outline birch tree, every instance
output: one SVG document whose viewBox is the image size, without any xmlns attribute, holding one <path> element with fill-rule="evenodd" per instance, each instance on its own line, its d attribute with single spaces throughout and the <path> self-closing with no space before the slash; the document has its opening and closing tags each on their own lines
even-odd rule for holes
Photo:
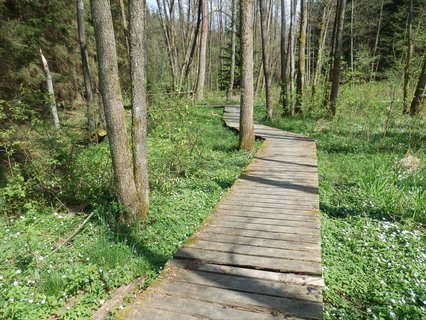
<svg viewBox="0 0 426 320">
<path fill-rule="evenodd" d="M 272 120 L 273 112 L 272 97 L 272 93 L 270 73 L 269 57 L 268 50 L 268 43 L 269 43 L 268 39 L 268 35 L 264 33 L 268 33 L 267 26 L 267 20 L 265 16 L 265 0 L 259 0 L 260 25 L 261 37 L 262 56 L 263 66 L 263 70 L 265 85 L 265 96 L 267 112 L 267 118 Z"/>
<path fill-rule="evenodd" d="M 52 116 L 54 125 L 56 129 L 60 129 L 60 122 L 57 109 L 55 96 L 52 78 L 47 61 L 43 54 L 42 50 L 40 48 L 40 53 L 43 67 L 46 78 L 46 85 L 48 93 L 48 100 L 49 106 Z"/>
<path fill-rule="evenodd" d="M 307 21 L 307 0 L 301 0 L 300 4 L 301 20 L 300 24 L 299 41 L 299 55 L 297 79 L 296 101 L 295 108 L 295 113 L 299 113 L 301 111 L 301 107 L 303 99 L 303 94 L 305 83 L 305 74 L 306 52 L 306 43 Z"/>
<path fill-rule="evenodd" d="M 232 13 L 231 20 L 232 28 L 231 49 L 231 57 L 230 74 L 230 78 L 229 85 L 227 93 L 227 101 L 229 102 L 232 98 L 233 91 L 234 87 L 235 75 L 236 51 L 236 34 L 237 4 L 237 0 L 232 0 Z"/>
<path fill-rule="evenodd" d="M 209 28 L 208 5 L 207 0 L 200 0 L 202 4 L 202 22 L 200 42 L 199 60 L 198 75 L 196 94 L 198 99 L 204 99 L 204 90 L 206 74 L 206 60 L 207 44 L 207 40 Z"/>
</svg>

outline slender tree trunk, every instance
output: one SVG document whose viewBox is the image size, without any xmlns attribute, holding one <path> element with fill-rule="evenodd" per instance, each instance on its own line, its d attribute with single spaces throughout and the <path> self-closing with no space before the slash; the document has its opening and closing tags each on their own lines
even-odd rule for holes
<svg viewBox="0 0 426 320">
<path fill-rule="evenodd" d="M 83 77 L 84 82 L 86 105 L 86 113 L 88 129 L 92 131 L 96 128 L 94 117 L 94 108 L 95 104 L 92 87 L 90 75 L 89 61 L 88 54 L 88 50 L 86 36 L 86 31 L 84 17 L 84 0 L 77 0 L 77 10 L 78 32 L 80 48 Z"/>
<path fill-rule="evenodd" d="M 351 0 L 351 14 L 350 33 L 350 64 L 352 76 L 350 77 L 353 78 L 354 70 L 354 4 L 355 0 Z"/>
<path fill-rule="evenodd" d="M 119 80 L 116 50 L 113 25 L 110 5 L 109 1 L 99 0 L 91 0 L 91 5 L 95 35 L 99 74 L 99 84 L 104 108 L 112 162 L 114 173 L 116 194 L 119 202 L 129 213 L 121 216 L 120 220 L 125 223 L 130 223 L 134 221 L 141 209 L 140 201 L 137 192 L 135 183 L 130 151 L 129 150 L 126 129 L 126 123 Z"/>
<path fill-rule="evenodd" d="M 231 51 L 231 57 L 230 76 L 230 80 L 227 95 L 227 100 L 228 102 L 232 99 L 232 95 L 234 86 L 235 74 L 236 49 L 236 32 L 237 10 L 237 0 L 232 0 L 232 22 L 231 20 L 232 26 Z"/>
<path fill-rule="evenodd" d="M 241 16 L 241 37 L 241 88 L 240 111 L 240 121 L 239 144 L 240 149 L 252 151 L 254 146 L 254 136 L 253 113 L 253 23 L 252 19 L 253 5 L 252 0 L 240 0 Z"/>
<path fill-rule="evenodd" d="M 60 123 L 57 109 L 54 91 L 52 77 L 49 69 L 47 60 L 45 58 L 41 49 L 40 48 L 40 53 L 43 66 L 46 78 L 46 85 L 48 93 L 49 103 L 50 110 L 52 115 L 54 125 L 56 129 L 60 129 Z"/>
<path fill-rule="evenodd" d="M 288 85 L 287 64 L 287 58 L 288 52 L 286 52 L 286 12 L 286 0 L 281 0 L 281 33 L 280 40 L 281 62 L 281 99 L 283 110 L 283 115 L 289 114 L 288 97 L 287 89 Z"/>
<path fill-rule="evenodd" d="M 325 46 L 327 36 L 327 32 L 329 24 L 331 11 L 331 0 L 325 0 L 320 28 L 320 32 L 318 46 L 318 50 L 316 66 L 314 78 L 313 83 L 313 90 L 312 95 L 314 95 L 316 87 L 318 84 L 322 69 L 323 63 L 323 54 Z"/>
<path fill-rule="evenodd" d="M 261 35 L 262 58 L 263 64 L 263 71 L 265 83 L 265 94 L 266 98 L 267 118 L 271 120 L 273 115 L 272 94 L 272 90 L 270 81 L 269 58 L 267 50 L 268 46 L 268 35 L 265 34 L 267 30 L 266 29 L 265 5 L 265 0 L 259 0 L 259 9 L 261 25 L 260 27 Z"/>
<path fill-rule="evenodd" d="M 305 83 L 305 74 L 306 52 L 306 43 L 307 21 L 307 0 L 301 0 L 300 6 L 301 18 L 299 40 L 299 64 L 297 76 L 297 88 L 296 95 L 295 114 L 300 113 L 303 99 L 303 94 Z"/>
<path fill-rule="evenodd" d="M 133 165 L 136 188 L 141 204 L 141 208 L 138 218 L 142 221 L 146 219 L 149 209 L 148 161 L 147 140 L 147 111 L 146 88 L 145 29 L 145 0 L 130 0 L 130 61 L 131 77 L 132 99 L 132 135 L 133 157 Z"/>
<path fill-rule="evenodd" d="M 379 44 L 380 37 L 380 33 L 383 16 L 383 14 L 384 0 L 382 0 L 381 3 L 380 8 L 379 19 L 377 29 L 373 51 L 373 59 L 371 69 L 370 77 L 370 81 L 374 79 L 374 75 L 376 68 L 376 64 L 378 67 L 379 63 L 379 58 L 376 58 L 376 56 Z"/>
<path fill-rule="evenodd" d="M 293 97 L 295 89 L 295 38 L 296 10 L 297 0 L 291 0 L 290 22 L 289 33 L 289 38 L 290 36 L 288 55 L 289 55 L 290 77 L 290 96 L 292 108 L 292 114 L 294 111 L 294 97 Z"/>
<path fill-rule="evenodd" d="M 121 11 L 122 21 L 123 27 L 123 31 L 128 57 L 130 57 L 130 50 L 129 35 L 129 31 L 127 19 L 126 6 L 124 2 L 124 0 L 119 0 L 120 7 Z"/>
<path fill-rule="evenodd" d="M 203 13 L 202 22 L 200 42 L 199 65 L 198 72 L 198 77 L 196 93 L 198 99 L 204 99 L 204 88 L 206 72 L 206 63 L 207 41 L 209 27 L 208 8 L 208 4 L 207 0 L 199 0 L 203 2 L 202 3 L 202 15 Z"/>
<path fill-rule="evenodd" d="M 422 69 L 419 75 L 419 77 L 414 95 L 410 108 L 410 115 L 413 116 L 417 115 L 419 112 L 422 104 L 425 100 L 426 78 L 426 51 L 423 55 L 423 58 Z"/>
<path fill-rule="evenodd" d="M 336 33 L 335 51 L 333 64 L 332 79 L 332 84 L 330 96 L 330 110 L 332 115 L 335 115 L 336 111 L 336 101 L 338 94 L 340 75 L 341 68 L 340 64 L 342 49 L 342 43 L 344 24 L 345 8 L 346 4 L 346 0 L 340 0 L 339 12 Z"/>
<path fill-rule="evenodd" d="M 411 44 L 412 22 L 412 20 L 413 0 L 409 0 L 409 10 L 408 14 L 407 31 L 407 50 L 404 71 L 403 96 L 403 114 L 407 114 L 409 113 L 408 104 L 408 88 L 409 76 L 411 57 L 412 46 Z"/>
</svg>

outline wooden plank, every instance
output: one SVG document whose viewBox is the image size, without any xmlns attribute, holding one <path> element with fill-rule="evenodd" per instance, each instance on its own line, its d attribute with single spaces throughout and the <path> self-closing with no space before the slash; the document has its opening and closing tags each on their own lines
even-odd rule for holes
<svg viewBox="0 0 426 320">
<path fill-rule="evenodd" d="M 222 234 L 234 236 L 240 236 L 253 237 L 263 239 L 269 239 L 287 241 L 291 241 L 303 243 L 319 243 L 319 236 L 311 235 L 290 234 L 286 233 L 280 233 L 264 231 L 255 230 L 237 229 L 231 227 L 215 226 L 208 225 L 202 229 L 202 232 L 209 233 L 218 234 Z"/>
<path fill-rule="evenodd" d="M 195 238 L 200 240 L 230 243 L 246 245 L 258 246 L 272 248 L 290 249 L 297 250 L 302 250 L 311 251 L 317 254 L 320 254 L 320 247 L 319 243 L 301 243 L 293 241 L 289 241 L 257 238 L 240 236 L 234 236 L 221 234 L 217 234 L 205 233 L 201 232 L 196 234 Z"/>
<path fill-rule="evenodd" d="M 222 219 L 230 222 L 245 223 L 255 224 L 270 225 L 278 226 L 297 227 L 306 227 L 315 229 L 319 229 L 320 225 L 319 224 L 319 220 L 316 221 L 312 220 L 307 221 L 278 219 L 270 219 L 262 217 L 262 218 L 242 216 L 230 215 L 220 212 L 222 215 Z"/>
<path fill-rule="evenodd" d="M 249 230 L 263 231 L 279 233 L 283 233 L 294 234 L 319 236 L 319 228 L 313 228 L 297 226 L 289 226 L 271 225 L 267 225 L 251 223 L 242 223 L 229 221 L 222 219 L 217 219 L 217 221 L 213 221 L 208 224 L 215 226 L 222 226 L 234 228 L 238 229 Z"/>
<path fill-rule="evenodd" d="M 141 303 L 128 306 L 124 311 L 119 312 L 115 315 L 114 319 L 119 320 L 178 320 L 199 320 L 199 318 L 188 314 L 184 314 L 176 312 L 176 310 L 165 310 L 158 307 L 154 307 Z"/>
<path fill-rule="evenodd" d="M 261 210 L 266 213 L 284 213 L 291 214 L 292 212 L 297 215 L 296 210 L 300 210 L 300 214 L 305 213 L 306 215 L 319 216 L 319 212 L 315 205 L 312 205 L 313 208 L 309 207 L 305 208 L 301 208 L 296 206 L 286 206 L 285 208 L 277 207 L 265 207 L 252 205 L 236 204 L 235 203 L 229 204 L 225 202 L 220 204 L 216 207 L 219 209 L 221 208 L 231 210 L 244 210 L 253 212 L 257 212 Z"/>
<path fill-rule="evenodd" d="M 322 268 L 320 263 L 316 262 L 274 258 L 264 257 L 259 257 L 247 255 L 201 250 L 193 248 L 184 247 L 178 251 L 175 255 L 176 258 L 182 258 L 186 259 L 199 260 L 203 262 L 236 266 L 251 267 L 259 269 L 271 270 L 285 272 L 302 273 L 312 275 L 322 275 Z"/>
<path fill-rule="evenodd" d="M 319 223 L 320 219 L 319 212 L 314 212 L 314 213 L 307 211 L 303 212 L 289 211 L 284 210 L 279 213 L 272 213 L 262 212 L 260 209 L 251 211 L 245 209 L 241 210 L 237 209 L 229 209 L 221 208 L 220 210 L 216 210 L 214 214 L 228 216 L 245 217 L 249 218 L 251 217 L 258 218 L 262 218 L 274 220 L 293 221 L 298 221 L 309 222 L 311 221 Z"/>
<path fill-rule="evenodd" d="M 254 308 L 266 312 L 271 309 L 277 312 L 301 317 L 307 317 L 319 319 L 322 317 L 322 307 L 321 303 L 303 300 L 298 300 L 287 298 L 273 297 L 234 290 L 230 290 L 214 287 L 210 287 L 192 283 L 186 283 L 170 281 L 166 281 L 155 287 L 154 290 L 184 297 L 189 296 L 193 298 L 205 301 L 248 308 Z"/>
<path fill-rule="evenodd" d="M 204 319 L 235 319 L 256 320 L 285 319 L 285 315 L 275 313 L 272 310 L 268 312 L 254 308 L 241 309 L 231 305 L 225 304 L 217 304 L 194 299 L 179 297 L 175 295 L 156 294 L 154 299 L 144 300 L 138 305 L 143 308 L 147 306 L 158 309 L 172 311 L 179 310 L 179 313 L 193 316 Z M 178 316 L 176 319 L 180 319 Z"/>
<path fill-rule="evenodd" d="M 234 194 L 230 194 L 230 195 L 226 197 L 226 202 L 222 202 L 225 204 L 239 203 L 248 204 L 252 203 L 257 204 L 261 206 L 272 205 L 277 205 L 280 207 L 285 207 L 288 205 L 295 205 L 302 208 L 307 206 L 310 207 L 316 205 L 315 201 L 309 201 L 307 200 L 303 201 L 296 197 L 291 198 L 275 199 L 272 200 L 265 197 L 261 197 L 251 196 L 250 197 L 238 196 Z"/>
<path fill-rule="evenodd" d="M 193 270 L 186 270 L 180 273 L 179 272 L 179 277 L 167 277 L 166 280 L 172 280 L 200 285 L 256 294 L 277 297 L 316 302 L 322 302 L 322 288 L 308 285 L 304 286 L 287 283 L 255 278 L 249 277 L 251 278 L 221 273 L 216 273 Z"/>
<path fill-rule="evenodd" d="M 187 245 L 186 243 L 185 248 L 194 248 L 202 250 L 206 250 L 230 253 L 250 255 L 258 257 L 262 257 L 279 258 L 297 260 L 306 261 L 321 262 L 320 252 L 305 249 L 299 250 L 292 248 L 271 248 L 267 247 L 242 244 L 208 241 L 199 239 L 195 240 L 191 240 Z"/>
</svg>

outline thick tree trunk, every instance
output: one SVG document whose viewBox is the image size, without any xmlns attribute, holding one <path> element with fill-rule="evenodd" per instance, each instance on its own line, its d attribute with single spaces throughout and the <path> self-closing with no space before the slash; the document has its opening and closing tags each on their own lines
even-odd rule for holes
<svg viewBox="0 0 426 320">
<path fill-rule="evenodd" d="M 381 3 L 380 8 L 379 19 L 377 29 L 373 51 L 373 59 L 371 69 L 370 77 L 370 81 L 374 79 L 374 74 L 379 64 L 379 58 L 376 58 L 376 56 L 379 44 L 380 37 L 380 33 L 383 16 L 383 14 L 384 0 L 382 0 Z"/>
<path fill-rule="evenodd" d="M 96 126 L 94 117 L 95 99 L 94 99 L 91 81 L 89 63 L 87 42 L 86 35 L 86 31 L 84 17 L 84 0 L 77 0 L 77 10 L 78 32 L 80 48 L 83 77 L 84 82 L 86 105 L 86 113 L 88 129 L 92 132 Z"/>
<path fill-rule="evenodd" d="M 405 62 L 404 72 L 403 95 L 403 114 L 407 114 L 409 113 L 408 104 L 408 92 L 409 72 L 411 60 L 411 55 L 412 47 L 411 43 L 412 23 L 413 0 L 409 0 L 409 7 L 407 27 L 407 50 Z"/>
<path fill-rule="evenodd" d="M 303 99 L 303 94 L 305 83 L 305 74 L 306 52 L 306 43 L 307 21 L 307 0 L 301 0 L 300 6 L 301 18 L 299 38 L 299 55 L 297 79 L 296 101 L 295 108 L 295 114 L 300 113 Z"/>
<path fill-rule="evenodd" d="M 421 106 L 425 99 L 426 79 L 426 51 L 423 56 L 423 60 L 422 69 L 419 75 L 419 79 L 418 80 L 416 89 L 410 108 L 410 115 L 413 116 L 418 114 L 420 110 Z"/>
<path fill-rule="evenodd" d="M 237 10 L 237 0 L 232 0 L 232 15 L 231 19 L 232 27 L 231 49 L 231 57 L 230 76 L 230 80 L 228 89 L 227 94 L 227 101 L 229 102 L 232 98 L 233 91 L 235 78 L 235 72 L 236 50 L 236 32 Z"/>
<path fill-rule="evenodd" d="M 253 20 L 252 22 L 253 5 L 252 0 L 240 0 L 241 16 L 241 37 L 241 88 L 240 111 L 240 121 L 239 144 L 240 149 L 251 151 L 254 146 L 254 136 L 253 113 Z"/>
<path fill-rule="evenodd" d="M 56 129 L 60 129 L 60 122 L 57 109 L 54 91 L 52 78 L 48 65 L 47 61 L 44 56 L 41 49 L 40 48 L 40 53 L 43 66 L 46 78 L 46 85 L 48 93 L 49 103 L 50 110 L 52 115 L 54 125 Z"/>
<path fill-rule="evenodd" d="M 146 88 L 145 34 L 145 0 L 130 0 L 130 61 L 131 77 L 132 99 L 132 135 L 133 157 L 133 165 L 135 182 L 138 195 L 141 202 L 141 210 L 138 218 L 142 221 L 146 219 L 149 209 L 148 163 L 147 138 L 147 111 Z"/>
<path fill-rule="evenodd" d="M 128 212 L 120 217 L 121 221 L 127 223 L 133 222 L 141 209 L 140 201 L 138 196 L 134 179 L 133 169 L 126 131 L 126 121 L 119 81 L 116 49 L 110 4 L 109 1 L 99 0 L 91 0 L 91 4 L 96 43 L 99 74 L 99 84 L 104 108 L 112 162 L 114 173 L 116 194 L 119 202 Z"/>
<path fill-rule="evenodd" d="M 346 4 L 346 0 L 340 0 L 339 11 L 337 16 L 338 18 L 336 32 L 336 36 L 335 45 L 333 66 L 332 73 L 332 84 L 330 96 L 330 110 L 332 115 L 335 115 L 336 111 L 336 101 L 338 94 L 340 75 L 341 68 L 340 64 L 342 49 L 342 41 L 344 25 L 345 8 Z"/>
<path fill-rule="evenodd" d="M 203 2 L 202 3 L 202 24 L 201 28 L 200 47 L 199 60 L 198 77 L 196 93 L 198 99 L 204 99 L 204 91 L 206 72 L 206 63 L 207 41 L 209 27 L 208 4 L 207 0 L 199 0 Z"/>
<path fill-rule="evenodd" d="M 259 8 L 261 24 L 261 43 L 262 51 L 263 71 L 265 83 L 265 94 L 266 100 L 267 118 L 271 120 L 273 115 L 272 94 L 271 81 L 270 77 L 269 62 L 269 58 L 267 50 L 268 46 L 268 39 L 267 30 L 265 12 L 265 0 L 259 0 Z"/>
</svg>

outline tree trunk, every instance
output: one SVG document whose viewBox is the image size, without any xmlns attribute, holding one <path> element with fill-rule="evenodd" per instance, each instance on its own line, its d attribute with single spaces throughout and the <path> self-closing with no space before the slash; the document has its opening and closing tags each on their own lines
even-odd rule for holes
<svg viewBox="0 0 426 320">
<path fill-rule="evenodd" d="M 290 94 L 291 106 L 292 114 L 294 111 L 294 100 L 293 98 L 295 86 L 295 30 L 296 10 L 297 0 L 291 0 L 290 22 L 289 33 L 289 37 L 290 37 L 288 54 L 289 58 L 290 74 Z"/>
<path fill-rule="evenodd" d="M 134 177 L 137 191 L 141 204 L 141 209 L 138 217 L 142 222 L 146 219 L 149 209 L 148 161 L 147 140 L 147 111 L 146 88 L 145 29 L 145 0 L 130 0 L 130 60 L 131 78 L 132 100 L 132 133 L 133 161 Z"/>
<path fill-rule="evenodd" d="M 306 52 L 306 42 L 307 20 L 307 0 L 301 0 L 300 6 L 301 18 L 299 38 L 299 59 L 298 64 L 299 62 L 297 77 L 297 85 L 296 96 L 295 113 L 300 113 L 303 99 L 303 94 L 305 83 L 305 74 Z"/>
<path fill-rule="evenodd" d="M 259 9 L 261 25 L 260 27 L 261 35 L 262 58 L 263 64 L 263 71 L 265 83 L 265 92 L 266 100 L 267 118 L 272 120 L 273 112 L 272 97 L 272 93 L 269 65 L 269 58 L 267 50 L 268 46 L 268 35 L 264 34 L 267 33 L 265 11 L 265 0 L 259 0 Z"/>
<path fill-rule="evenodd" d="M 411 105 L 410 110 L 410 115 L 413 116 L 418 114 L 420 110 L 421 106 L 424 101 L 425 97 L 426 81 L 426 51 L 423 56 L 422 70 L 421 70 L 418 81 L 417 85 Z"/>
<path fill-rule="evenodd" d="M 331 9 L 331 0 L 326 0 L 324 3 L 321 25 L 320 26 L 320 32 L 318 46 L 318 50 L 316 66 L 314 78 L 313 83 L 313 95 L 315 94 L 315 90 L 320 78 L 323 64 L 323 54 L 325 46 L 327 36 L 327 32 L 330 19 Z"/>
<path fill-rule="evenodd" d="M 352 72 L 351 78 L 353 78 L 354 70 L 354 1 L 356 0 L 351 0 L 351 14 L 350 33 L 350 62 L 351 74 Z M 374 61 L 373 64 L 374 66 Z"/>
<path fill-rule="evenodd" d="M 286 2 L 285 0 L 281 0 L 281 34 L 280 38 L 281 68 L 281 99 L 283 110 L 283 115 L 288 115 L 289 113 L 288 99 L 287 95 L 288 95 L 287 89 L 288 85 L 287 64 L 287 58 L 288 52 L 286 52 L 286 35 L 285 37 L 286 29 L 286 12 L 285 8 Z"/>
<path fill-rule="evenodd" d="M 94 118 L 94 110 L 95 104 L 92 87 L 90 75 L 89 61 L 88 54 L 88 50 L 86 36 L 86 31 L 84 17 L 84 0 L 77 0 L 77 10 L 78 32 L 80 48 L 83 77 L 84 82 L 86 105 L 86 111 L 87 123 L 89 131 L 93 131 L 96 126 Z"/>
<path fill-rule="evenodd" d="M 370 76 L 370 81 L 373 80 L 375 71 L 376 69 L 376 64 L 378 67 L 379 63 L 379 59 L 377 57 L 377 63 L 376 60 L 376 56 L 378 48 L 380 37 L 380 33 L 383 16 L 383 14 L 384 0 L 381 1 L 379 19 L 377 29 L 374 47 L 373 50 L 373 58 Z"/>
<path fill-rule="evenodd" d="M 46 83 L 48 94 L 49 101 L 49 105 L 53 120 L 55 128 L 60 130 L 60 122 L 59 118 L 56 104 L 54 91 L 52 78 L 48 65 L 47 61 L 44 56 L 41 49 L 40 48 L 40 53 L 43 66 L 46 78 Z"/>
<path fill-rule="evenodd" d="M 412 22 L 412 20 L 413 0 L 410 0 L 409 3 L 408 21 L 407 24 L 407 49 L 405 65 L 404 70 L 403 96 L 403 114 L 408 114 L 409 112 L 407 98 L 408 100 L 408 88 L 409 76 L 409 72 L 411 57 L 411 49 L 412 45 L 411 44 Z"/>
<path fill-rule="evenodd" d="M 232 0 L 232 22 L 231 20 L 232 26 L 231 51 L 231 57 L 230 76 L 230 80 L 227 95 L 227 101 L 229 102 L 232 98 L 235 76 L 235 72 L 236 50 L 236 33 L 237 5 L 236 0 Z"/>
<path fill-rule="evenodd" d="M 241 87 L 240 110 L 240 121 L 239 144 L 240 149 L 251 151 L 254 146 L 254 136 L 253 113 L 253 20 L 252 22 L 253 5 L 252 0 L 240 0 L 241 16 L 241 37 Z"/>
<path fill-rule="evenodd" d="M 198 99 L 204 99 L 204 89 L 206 73 L 206 59 L 207 45 L 207 41 L 209 26 L 208 8 L 208 4 L 207 0 L 199 0 L 202 1 L 202 24 L 201 28 L 200 47 L 199 59 L 198 78 L 197 84 L 196 95 Z"/>
<path fill-rule="evenodd" d="M 346 0 L 340 0 L 338 15 L 335 16 L 338 17 L 336 32 L 336 36 L 335 45 L 333 66 L 332 73 L 332 84 L 330 96 L 330 110 L 332 115 L 335 115 L 336 111 L 336 101 L 338 94 L 340 75 L 341 68 L 340 64 L 342 49 L 342 43 L 344 24 L 345 8 L 346 4 Z"/>
<path fill-rule="evenodd" d="M 127 20 L 126 7 L 124 1 L 125 0 L 119 0 L 120 7 L 121 11 L 122 20 L 123 28 L 123 32 L 125 40 L 125 43 L 127 51 L 128 57 L 130 57 L 130 52 L 129 33 L 128 24 Z"/>
<path fill-rule="evenodd" d="M 141 212 L 141 207 L 135 184 L 132 163 L 127 139 L 125 114 L 123 106 L 120 86 L 119 81 L 117 59 L 113 25 L 110 5 L 109 1 L 99 0 L 91 0 L 91 4 L 96 43 L 99 74 L 99 83 L 105 114 L 109 142 L 115 181 L 115 188 L 118 200 L 127 212 L 126 214 L 120 216 L 120 221 L 124 223 L 130 223 L 134 221 L 139 212 Z"/>
</svg>

